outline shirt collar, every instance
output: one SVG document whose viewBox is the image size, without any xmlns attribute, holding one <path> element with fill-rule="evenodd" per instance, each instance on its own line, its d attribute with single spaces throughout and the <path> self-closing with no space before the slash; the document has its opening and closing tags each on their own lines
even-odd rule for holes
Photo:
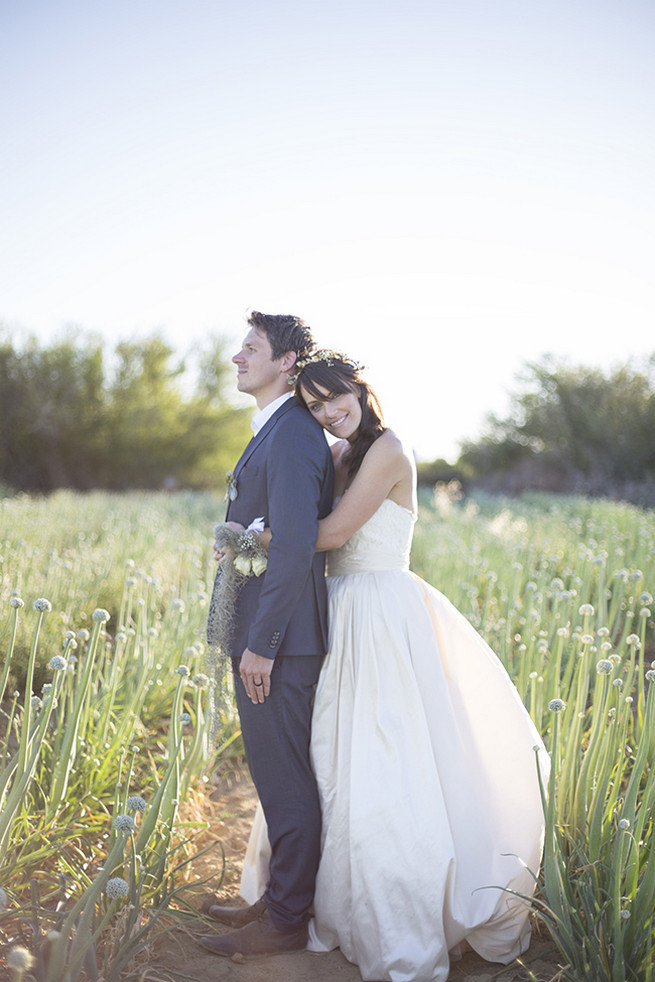
<svg viewBox="0 0 655 982">
<path fill-rule="evenodd" d="M 256 413 L 251 422 L 251 427 L 255 436 L 260 431 L 265 424 L 274 414 L 289 398 L 293 397 L 293 392 L 289 392 L 282 395 L 274 400 Z"/>
</svg>

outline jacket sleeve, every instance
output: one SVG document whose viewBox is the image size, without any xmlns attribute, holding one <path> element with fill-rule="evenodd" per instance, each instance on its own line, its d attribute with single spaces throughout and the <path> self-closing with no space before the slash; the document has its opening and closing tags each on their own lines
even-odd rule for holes
<svg viewBox="0 0 655 982">
<path fill-rule="evenodd" d="M 317 537 L 321 495 L 326 476 L 329 448 L 320 430 L 316 430 L 311 419 L 291 420 L 272 435 L 267 461 L 267 490 L 269 510 L 268 518 L 272 534 L 265 580 L 248 636 L 248 648 L 261 656 L 274 658 L 311 571 Z"/>
</svg>

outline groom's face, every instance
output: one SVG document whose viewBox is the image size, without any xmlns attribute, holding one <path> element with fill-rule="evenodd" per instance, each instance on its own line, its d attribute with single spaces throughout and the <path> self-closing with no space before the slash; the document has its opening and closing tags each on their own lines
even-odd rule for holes
<svg viewBox="0 0 655 982">
<path fill-rule="evenodd" d="M 275 398 L 282 374 L 281 363 L 282 359 L 273 360 L 270 343 L 265 334 L 259 332 L 255 328 L 251 328 L 245 337 L 240 351 L 232 358 L 232 362 L 237 366 L 237 387 L 239 391 L 253 395 L 261 407 L 273 399 L 268 396 Z"/>
</svg>

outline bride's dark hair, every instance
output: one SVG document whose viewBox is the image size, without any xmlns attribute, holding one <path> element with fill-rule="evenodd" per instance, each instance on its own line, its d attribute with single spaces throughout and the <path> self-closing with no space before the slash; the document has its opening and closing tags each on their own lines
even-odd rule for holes
<svg viewBox="0 0 655 982">
<path fill-rule="evenodd" d="M 362 415 L 359 428 L 345 458 L 348 464 L 348 477 L 352 479 L 359 469 L 367 451 L 386 429 L 380 404 L 374 391 L 361 375 L 361 366 L 333 352 L 326 353 L 324 358 L 322 352 L 318 352 L 309 358 L 316 359 L 300 365 L 300 369 L 294 380 L 296 398 L 307 408 L 307 404 L 300 390 L 301 385 L 309 396 L 322 401 L 325 397 L 325 392 L 336 395 L 352 392 L 358 395 Z"/>
</svg>

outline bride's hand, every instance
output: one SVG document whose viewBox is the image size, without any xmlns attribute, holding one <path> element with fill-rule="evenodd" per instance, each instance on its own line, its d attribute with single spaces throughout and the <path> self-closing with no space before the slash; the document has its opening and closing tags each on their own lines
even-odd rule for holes
<svg viewBox="0 0 655 982">
<path fill-rule="evenodd" d="M 270 544 L 272 537 L 272 533 L 270 528 L 267 527 L 257 533 L 257 538 L 259 543 L 268 554 Z"/>
</svg>

